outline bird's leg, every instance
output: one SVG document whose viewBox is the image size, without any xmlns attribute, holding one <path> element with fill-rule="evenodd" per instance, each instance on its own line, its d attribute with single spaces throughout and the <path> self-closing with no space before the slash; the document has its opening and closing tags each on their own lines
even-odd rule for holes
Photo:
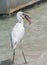
<svg viewBox="0 0 47 65">
<path fill-rule="evenodd" d="M 13 49 L 13 58 L 12 63 L 14 63 L 15 51 L 15 49 Z"/>
<path fill-rule="evenodd" d="M 22 54 L 25 61 L 25 64 L 27 64 L 27 62 L 23 51 L 22 50 Z"/>
<path fill-rule="evenodd" d="M 21 43 L 22 54 L 25 61 L 25 64 L 27 64 L 27 63 L 23 50 L 22 45 Z"/>
</svg>

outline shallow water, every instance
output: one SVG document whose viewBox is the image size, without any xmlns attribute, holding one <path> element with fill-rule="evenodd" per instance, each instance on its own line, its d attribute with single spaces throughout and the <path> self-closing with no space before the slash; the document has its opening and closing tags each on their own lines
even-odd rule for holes
<svg viewBox="0 0 47 65">
<path fill-rule="evenodd" d="M 34 65 L 36 60 L 40 61 L 38 59 L 43 52 L 45 52 L 46 54 L 47 50 L 47 2 L 39 5 L 37 5 L 32 8 L 31 7 L 27 9 L 23 10 L 30 13 L 29 15 L 30 15 L 32 20 L 32 24 L 30 26 L 26 20 L 25 20 L 24 24 L 25 22 L 25 35 L 23 39 L 24 41 L 23 45 L 23 49 L 25 53 L 25 55 L 27 59 L 27 60 L 30 64 L 32 61 L 32 65 Z M 1 64 L 0 65 L 7 65 L 3 63 L 4 61 L 8 59 L 12 59 L 12 50 L 10 46 L 10 33 L 13 27 L 16 23 L 17 22 L 16 18 L 15 14 L 14 16 L 6 16 L 8 17 L 4 16 L 0 17 L 0 62 Z M 21 63 L 25 61 L 22 59 L 21 50 L 20 46 L 17 46 L 16 52 L 16 56 L 15 60 L 16 62 L 14 63 L 19 63 L 17 62 Z M 12 65 L 10 64 L 8 63 L 8 65 Z M 20 59 L 21 56 L 21 61 Z"/>
</svg>

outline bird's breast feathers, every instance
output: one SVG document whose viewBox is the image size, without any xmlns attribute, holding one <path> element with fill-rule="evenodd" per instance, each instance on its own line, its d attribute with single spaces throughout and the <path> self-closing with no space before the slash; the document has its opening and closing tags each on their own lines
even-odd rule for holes
<svg viewBox="0 0 47 65">
<path fill-rule="evenodd" d="M 13 38 L 14 38 L 20 41 L 23 37 L 24 35 L 24 26 L 22 24 L 18 23 L 14 26 L 12 33 Z"/>
</svg>

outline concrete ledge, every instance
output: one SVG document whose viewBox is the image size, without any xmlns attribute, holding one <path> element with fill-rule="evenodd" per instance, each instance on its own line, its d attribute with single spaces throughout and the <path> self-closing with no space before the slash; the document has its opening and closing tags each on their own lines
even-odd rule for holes
<svg viewBox="0 0 47 65">
<path fill-rule="evenodd" d="M 10 0 L 10 3 L 9 0 L 5 0 L 5 5 L 3 2 L 3 0 L 2 0 L 0 8 L 0 14 L 10 14 L 14 12 L 19 10 L 20 9 L 21 9 L 30 5 L 32 5 L 37 2 L 41 0 L 34 0 L 26 1 L 26 2 L 23 0 L 25 2 L 21 2 L 21 3 L 18 1 L 17 3 L 16 0 L 15 0 L 15 4 L 12 0 L 12 4 Z M 20 4 L 18 4 L 19 2 Z M 2 4 L 3 4 L 3 5 L 2 6 Z"/>
<path fill-rule="evenodd" d="M 17 8 L 11 9 L 10 9 L 9 13 L 13 13 L 13 12 L 25 7 L 33 4 L 41 0 L 33 0 L 29 2 L 22 5 L 15 7 Z"/>
</svg>

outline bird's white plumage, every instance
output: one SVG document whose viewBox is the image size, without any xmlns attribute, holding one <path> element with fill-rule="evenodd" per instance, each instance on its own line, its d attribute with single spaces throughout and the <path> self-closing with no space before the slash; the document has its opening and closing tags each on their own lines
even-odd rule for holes
<svg viewBox="0 0 47 65">
<path fill-rule="evenodd" d="M 14 27 L 13 28 L 11 35 L 11 46 L 12 48 L 16 48 L 17 44 L 21 41 L 24 35 L 24 26 L 22 16 L 21 18 L 22 12 L 18 12 L 20 13 L 17 13 L 17 21 L 18 21 Z M 21 15 L 20 16 L 20 14 L 21 14 Z"/>
<path fill-rule="evenodd" d="M 24 28 L 22 24 L 23 23 L 17 23 L 14 27 L 12 31 L 12 43 L 11 44 L 13 47 L 14 49 L 16 47 L 17 43 L 19 43 L 22 39 L 24 35 Z"/>
</svg>

